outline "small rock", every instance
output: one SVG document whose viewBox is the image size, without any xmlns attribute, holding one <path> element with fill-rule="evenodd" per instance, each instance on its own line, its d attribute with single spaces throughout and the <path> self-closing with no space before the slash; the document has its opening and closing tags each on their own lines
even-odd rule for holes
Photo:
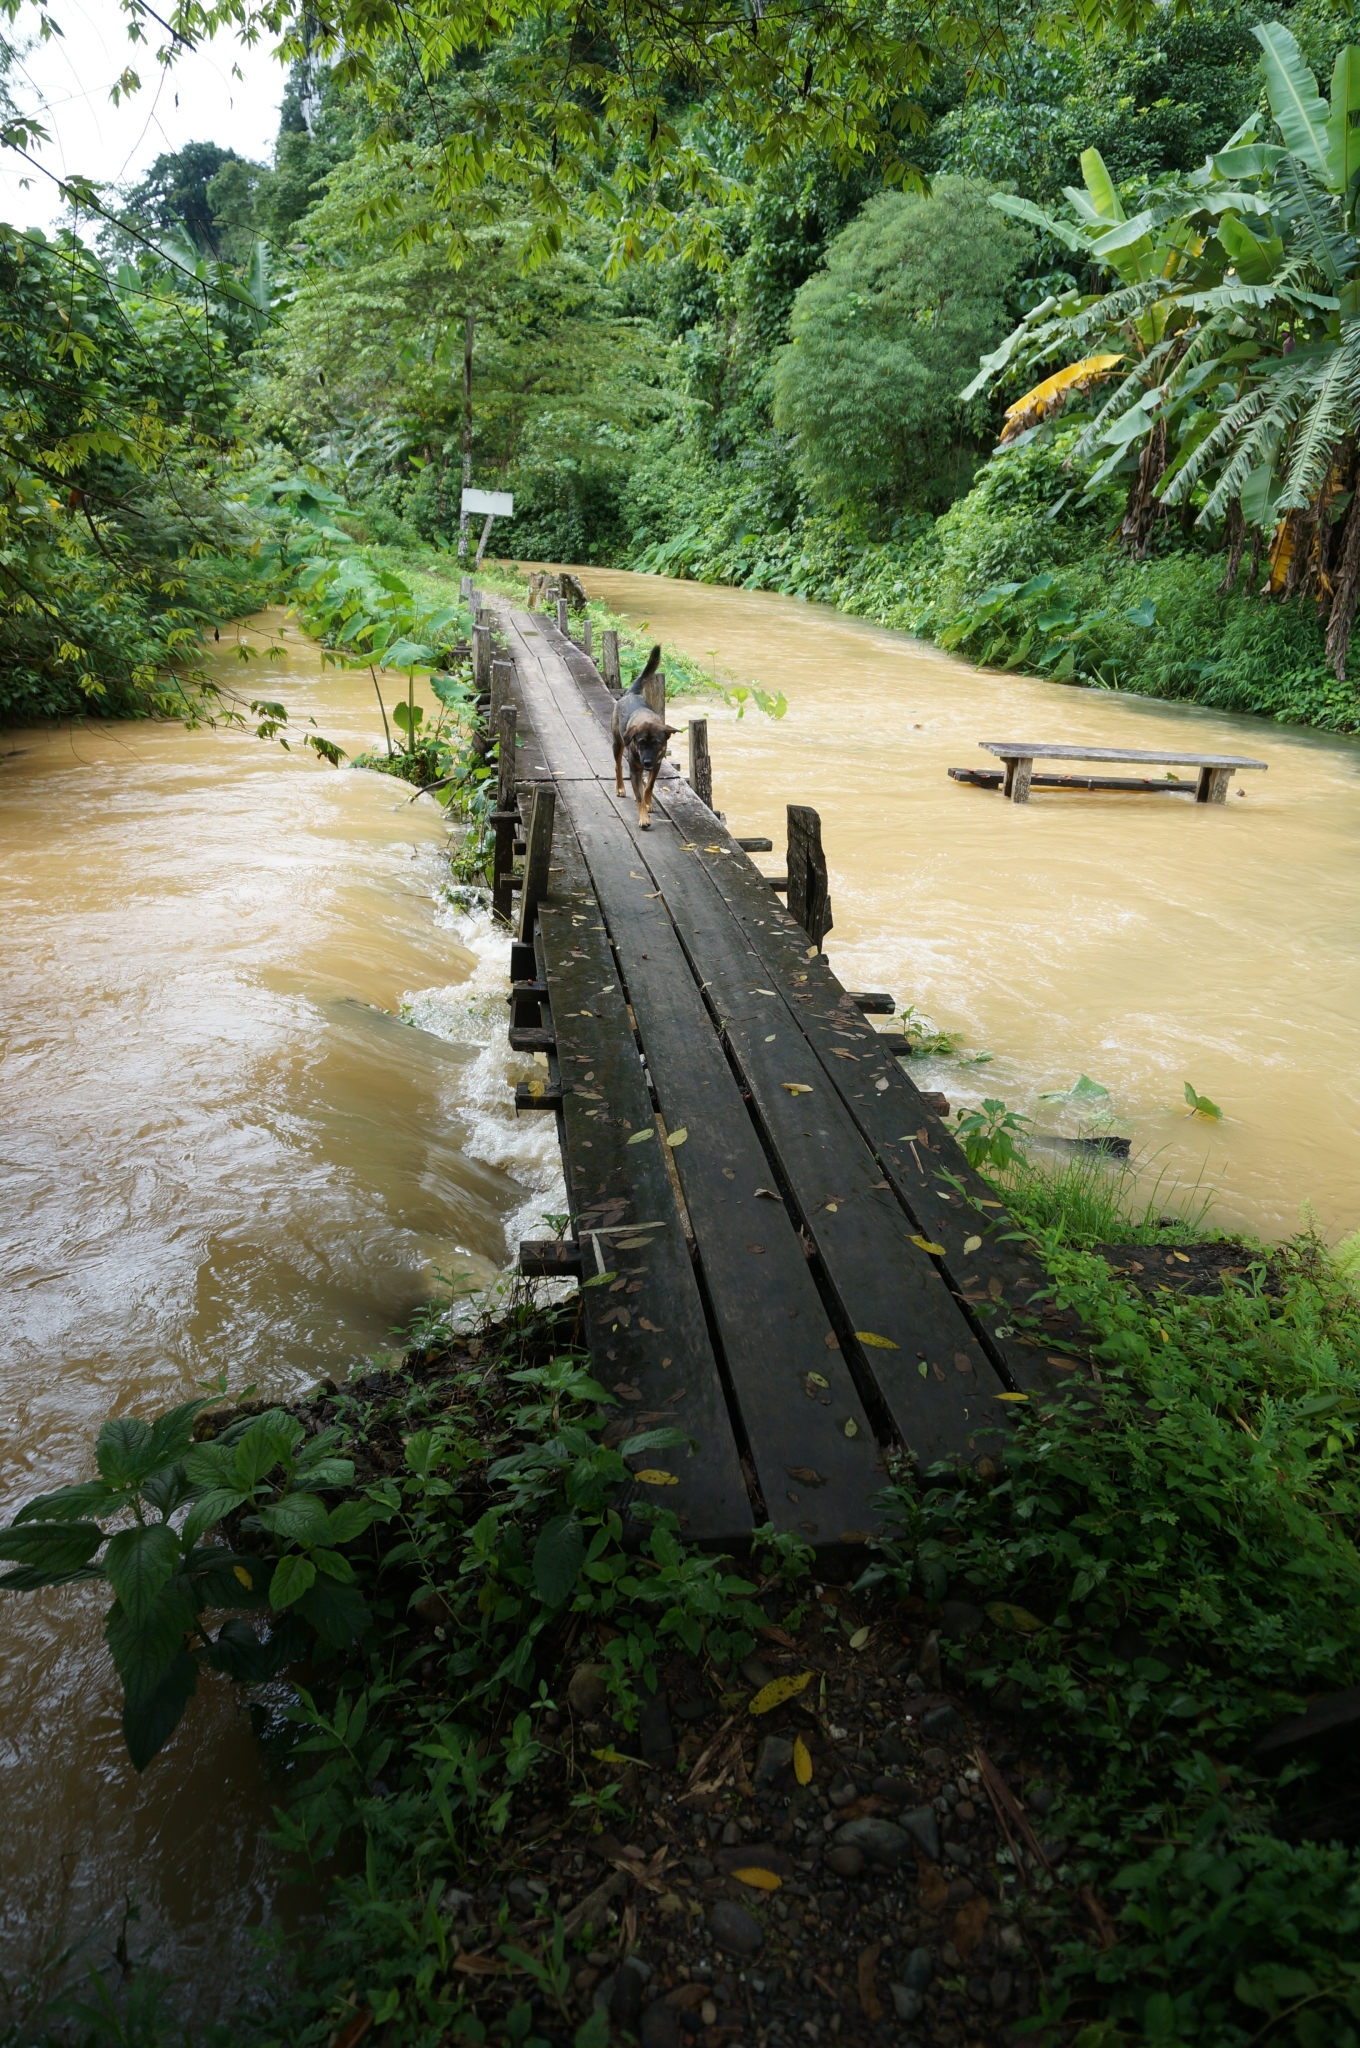
<svg viewBox="0 0 1360 2048">
<path fill-rule="evenodd" d="M 721 1900 L 713 1907 L 709 1920 L 709 1928 L 716 1944 L 730 1953 L 748 1957 L 758 1954 L 764 1943 L 764 1933 L 758 1921 L 743 1908 L 731 1901 Z"/>
<path fill-rule="evenodd" d="M 1023 1690 L 1015 1679 L 1007 1679 L 997 1689 L 991 1698 L 994 1711 L 1007 1716 L 1017 1713 L 1023 1704 Z"/>
<path fill-rule="evenodd" d="M 926 1750 L 922 1759 L 925 1770 L 931 1773 L 945 1773 L 950 1767 L 950 1759 L 947 1753 L 938 1747 L 931 1747 Z"/>
<path fill-rule="evenodd" d="M 615 1977 L 609 2012 L 614 2024 L 631 2030 L 635 2029 L 642 2007 L 644 1984 L 640 1973 L 624 1964 Z"/>
<path fill-rule="evenodd" d="M 955 1944 L 951 1941 L 947 1941 L 942 1945 L 941 1958 L 947 1968 L 951 1970 L 957 1970 L 961 1963 L 961 1958 Z"/>
<path fill-rule="evenodd" d="M 875 1750 L 878 1762 L 885 1767 L 905 1768 L 911 1763 L 911 1753 L 905 1744 L 894 1734 L 884 1734 L 877 1739 Z"/>
<path fill-rule="evenodd" d="M 861 1848 L 848 1846 L 834 1846 L 826 1852 L 825 1862 L 828 1868 L 841 1877 L 854 1879 L 864 1869 L 865 1859 Z"/>
<path fill-rule="evenodd" d="M 684 1858 L 684 1867 L 695 1880 L 701 1882 L 710 1879 L 716 1874 L 714 1864 L 705 1857 L 695 1855 Z"/>
<path fill-rule="evenodd" d="M 990 1993 L 988 1980 L 977 1975 L 968 1977 L 967 1982 L 967 1996 L 973 2003 L 981 2005 L 990 2003 Z"/>
<path fill-rule="evenodd" d="M 975 1894 L 973 1884 L 966 1878 L 961 1877 L 951 1881 L 947 1888 L 945 1903 L 946 1907 L 957 1908 L 966 1904 Z"/>
<path fill-rule="evenodd" d="M 924 2008 L 924 1998 L 922 1992 L 900 1983 L 892 1983 L 889 1987 L 896 2017 L 904 2023 L 912 2021 L 919 2017 Z"/>
<path fill-rule="evenodd" d="M 940 1631 L 950 1640 L 966 1642 L 981 1631 L 987 1621 L 983 1611 L 970 1603 L 961 1601 L 945 1601 L 940 1608 Z"/>
<path fill-rule="evenodd" d="M 592 1996 L 592 2010 L 610 2013 L 613 1995 L 616 1984 L 616 1973 L 609 1973 L 596 1986 Z"/>
<path fill-rule="evenodd" d="M 901 1828 L 906 1830 L 929 1858 L 935 1862 L 941 1861 L 941 1848 L 937 1816 L 932 1807 L 925 1806 L 901 1815 Z"/>
<path fill-rule="evenodd" d="M 839 1810 L 853 1803 L 858 1795 L 854 1783 L 847 1782 L 838 1785 L 834 1783 L 828 1794 L 830 1803 L 833 1809 Z"/>
<path fill-rule="evenodd" d="M 443 1594 L 434 1590 L 428 1590 L 413 1606 L 412 1611 L 430 1626 L 447 1625 L 454 1619 L 453 1611 Z"/>
<path fill-rule="evenodd" d="M 1025 1944 L 1022 1929 L 1013 1921 L 1002 1928 L 999 1935 L 999 1943 L 1004 1953 L 1011 1958 L 1016 1958 L 1022 1953 Z"/>
<path fill-rule="evenodd" d="M 942 1705 L 927 1711 L 922 1720 L 923 1733 L 936 1742 L 956 1742 L 966 1739 L 967 1729 L 959 1710 L 951 1705 Z"/>
<path fill-rule="evenodd" d="M 754 1784 L 757 1790 L 770 1789 L 777 1785 L 791 1765 L 793 1753 L 793 1744 L 791 1740 L 776 1736 L 768 1736 L 762 1742 L 754 1774 Z"/>
<path fill-rule="evenodd" d="M 996 1971 L 990 1980 L 989 1993 L 992 2005 L 998 2011 L 1002 2011 L 1010 2003 L 1013 1987 L 1013 1979 L 1010 1971 L 1003 1968 Z"/>
<path fill-rule="evenodd" d="M 939 1631 L 932 1631 L 927 1637 L 917 1661 L 917 1670 L 927 1689 L 936 1690 L 941 1686 L 941 1670 L 939 1652 Z"/>
<path fill-rule="evenodd" d="M 570 1679 L 567 1690 L 568 1703 L 574 1713 L 583 1718 L 591 1718 L 602 1711 L 608 1699 L 605 1667 L 597 1664 L 586 1664 L 577 1667 Z"/>
<path fill-rule="evenodd" d="M 1042 1816 L 1047 1814 L 1055 1801 L 1054 1789 L 1041 1782 L 1035 1782 L 1028 1787 L 1025 1794 L 1025 1801 L 1031 1810 Z"/>
<path fill-rule="evenodd" d="M 524 1880 L 516 1878 L 507 1885 L 507 1895 L 514 1910 L 521 1916 L 532 1917 L 536 1911 L 537 1899 Z"/>
<path fill-rule="evenodd" d="M 775 1675 L 758 1655 L 752 1654 L 742 1660 L 738 1668 L 740 1676 L 750 1685 L 758 1690 L 771 1683 Z"/>
<path fill-rule="evenodd" d="M 926 1947 L 919 1947 L 911 1951 L 903 1976 L 905 1982 L 911 1989 L 922 1992 L 931 1984 L 934 1973 L 933 1961 L 930 1949 Z"/>
<path fill-rule="evenodd" d="M 742 1841 L 742 1833 L 736 1821 L 732 1820 L 726 1823 L 722 1831 L 722 1843 L 724 1847 L 734 1847 Z"/>
<path fill-rule="evenodd" d="M 867 1816 L 843 1823 L 836 1831 L 835 1839 L 837 1847 L 852 1847 L 860 1850 L 873 1862 L 891 1865 L 898 1861 L 913 1839 L 913 1834 L 908 1829 L 878 1816 Z"/>
<path fill-rule="evenodd" d="M 641 2016 L 640 2037 L 642 2048 L 680 2048 L 681 2035 L 679 2015 L 665 2004 L 664 2000 L 657 2000 L 646 2007 Z"/>
</svg>

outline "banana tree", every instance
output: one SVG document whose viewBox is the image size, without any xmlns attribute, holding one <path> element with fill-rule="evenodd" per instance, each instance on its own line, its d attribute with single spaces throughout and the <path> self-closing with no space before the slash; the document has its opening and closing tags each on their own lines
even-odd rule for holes
<svg viewBox="0 0 1360 2048">
<path fill-rule="evenodd" d="M 1164 508 L 1180 506 L 1203 528 L 1222 528 L 1231 585 L 1249 538 L 1254 570 L 1269 543 L 1268 593 L 1313 592 L 1331 601 L 1327 652 L 1341 678 L 1360 587 L 1360 516 L 1350 518 L 1356 482 L 1355 410 L 1360 394 L 1360 252 L 1355 235 L 1360 179 L 1360 48 L 1340 52 L 1326 103 L 1288 31 L 1275 22 L 1255 28 L 1276 140 L 1255 115 L 1192 175 L 1157 180 L 1130 219 L 1094 150 L 1082 159 L 1086 191 L 1069 190 L 1067 215 L 1054 215 L 1004 194 L 991 203 L 1029 221 L 1119 280 L 1105 292 L 1047 300 L 986 360 L 965 396 L 1046 365 L 1060 364 L 1009 408 L 1003 442 L 1010 445 L 1044 430 L 1060 410 L 1083 424 L 1069 459 L 1085 467 L 1088 494 L 1118 474 L 1131 480 L 1121 538 L 1142 553 Z"/>
</svg>

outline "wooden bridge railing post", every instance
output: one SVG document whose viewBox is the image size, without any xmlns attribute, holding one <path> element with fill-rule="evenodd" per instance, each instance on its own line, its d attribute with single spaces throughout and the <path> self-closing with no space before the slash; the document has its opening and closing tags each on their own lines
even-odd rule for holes
<svg viewBox="0 0 1360 2048">
<path fill-rule="evenodd" d="M 619 659 L 618 632 L 614 629 L 605 629 L 602 634 L 601 669 L 602 678 L 609 689 L 617 693 L 621 688 L 621 677 Z"/>
<path fill-rule="evenodd" d="M 459 594 L 461 599 L 466 600 L 471 596 L 473 584 L 471 574 L 463 574 L 460 578 Z"/>
<path fill-rule="evenodd" d="M 540 784 L 535 789 L 526 843 L 526 856 L 522 882 L 517 935 L 522 942 L 531 939 L 538 902 L 547 895 L 554 820 L 556 791 L 550 784 Z"/>
<path fill-rule="evenodd" d="M 514 846 L 518 817 L 515 801 L 515 762 L 517 731 L 517 706 L 502 702 L 498 708 L 495 727 L 499 750 L 497 807 L 494 816 L 494 843 L 492 872 L 493 912 L 508 922 L 510 918 Z M 495 667 L 511 668 L 509 663 Z"/>
<path fill-rule="evenodd" d="M 820 817 L 816 809 L 790 804 L 787 808 L 787 846 L 788 910 L 820 951 L 827 933 L 832 929 L 832 914 L 826 864 L 821 841 Z"/>
<path fill-rule="evenodd" d="M 570 612 L 569 603 L 566 598 L 559 597 L 557 601 L 557 629 L 565 637 L 570 637 Z"/>
<path fill-rule="evenodd" d="M 472 630 L 472 661 L 474 686 L 478 697 L 488 696 L 491 687 L 492 643 L 492 630 L 490 624 L 478 624 Z"/>
<path fill-rule="evenodd" d="M 708 744 L 708 731 L 706 717 L 688 721 L 689 751 L 689 781 L 696 794 L 709 809 L 713 810 L 713 792 L 712 767 Z"/>
<path fill-rule="evenodd" d="M 497 731 L 499 711 L 509 701 L 514 671 L 513 663 L 510 659 L 492 660 L 490 675 L 490 693 L 491 699 L 488 722 L 493 733 Z"/>
</svg>

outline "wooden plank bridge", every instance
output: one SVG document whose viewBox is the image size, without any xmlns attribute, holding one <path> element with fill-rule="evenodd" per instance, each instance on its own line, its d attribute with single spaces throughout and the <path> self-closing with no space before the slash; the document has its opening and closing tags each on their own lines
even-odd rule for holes
<svg viewBox="0 0 1360 2048">
<path fill-rule="evenodd" d="M 511 1044 L 547 1057 L 544 1078 L 517 1088 L 517 1108 L 557 1116 L 571 1219 L 569 1239 L 521 1245 L 521 1270 L 583 1278 L 583 1321 L 597 1376 L 620 1400 L 612 1441 L 673 1424 L 691 1447 L 635 1457 L 638 1496 L 673 1508 L 693 1540 L 740 1545 L 758 1522 L 798 1532 L 822 1551 L 861 1541 L 882 1525 L 876 1502 L 894 1449 L 927 1467 L 939 1459 L 998 1460 L 1018 1402 L 1071 1385 L 1074 1363 L 1053 1353 L 1040 1269 L 865 1011 L 892 1005 L 843 990 L 820 948 L 831 918 L 815 812 L 791 805 L 787 909 L 748 854 L 769 841 L 740 841 L 669 760 L 658 783 L 650 831 L 639 830 L 633 800 L 616 798 L 610 729 L 614 695 L 587 652 L 544 617 L 500 605 L 478 611 L 477 656 L 501 750 L 495 894 L 512 921 Z M 617 647 L 605 646 L 601 667 L 617 679 Z M 690 766 L 707 766 L 701 733 Z"/>
</svg>

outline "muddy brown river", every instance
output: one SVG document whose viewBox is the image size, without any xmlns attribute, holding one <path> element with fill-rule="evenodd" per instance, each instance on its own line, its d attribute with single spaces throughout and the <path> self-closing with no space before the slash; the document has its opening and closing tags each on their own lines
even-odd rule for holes
<svg viewBox="0 0 1360 2048">
<path fill-rule="evenodd" d="M 283 1396 L 377 1353 L 440 1272 L 485 1286 L 561 1197 L 552 1130 L 510 1114 L 511 1083 L 533 1071 L 505 1051 L 505 944 L 483 916 L 448 898 L 443 814 L 383 777 L 327 768 L 237 732 L 131 727 L 6 733 L 0 741 L 0 884 L 7 944 L 2 1044 L 0 1518 L 41 1489 L 87 1474 L 92 1436 L 109 1413 L 152 1413 L 218 1375 Z M 1309 1206 L 1331 1240 L 1360 1224 L 1360 745 L 1235 717 L 974 671 L 904 637 L 789 600 L 587 569 L 590 591 L 733 678 L 785 691 L 783 721 L 709 711 L 717 802 L 737 832 L 769 834 L 780 869 L 787 801 L 819 808 L 833 884 L 832 964 L 849 986 L 889 989 L 991 1061 L 921 1063 L 956 1103 L 997 1096 L 1054 1131 L 1076 1131 L 1076 1111 L 1038 1101 L 1086 1073 L 1106 1087 L 1161 1204 L 1213 1193 L 1212 1221 L 1278 1236 Z M 248 1724 L 224 1683 L 206 1685 L 163 1756 L 138 1780 L 124 1757 L 96 1595 L 70 1589 L 4 1599 L 0 1619 L 0 1975 L 21 1975 L 59 1924 L 107 1954 L 128 1892 L 142 1903 L 133 1948 L 155 1940 L 200 2018 L 220 2009 L 249 1967 L 249 1930 L 281 1908 L 277 1866 L 264 1841 L 272 1794 Z M 988 765 L 976 742 L 1012 738 L 1228 751 L 1269 760 L 1220 810 L 1169 798 L 1037 795 L 1026 809 L 948 781 L 949 765 Z M 248 691 L 278 697 L 354 753 L 379 729 L 369 678 L 323 671 L 309 643 L 255 629 Z M 1220 1125 L 1186 1118 L 1186 1080 L 1223 1107 Z"/>
</svg>

